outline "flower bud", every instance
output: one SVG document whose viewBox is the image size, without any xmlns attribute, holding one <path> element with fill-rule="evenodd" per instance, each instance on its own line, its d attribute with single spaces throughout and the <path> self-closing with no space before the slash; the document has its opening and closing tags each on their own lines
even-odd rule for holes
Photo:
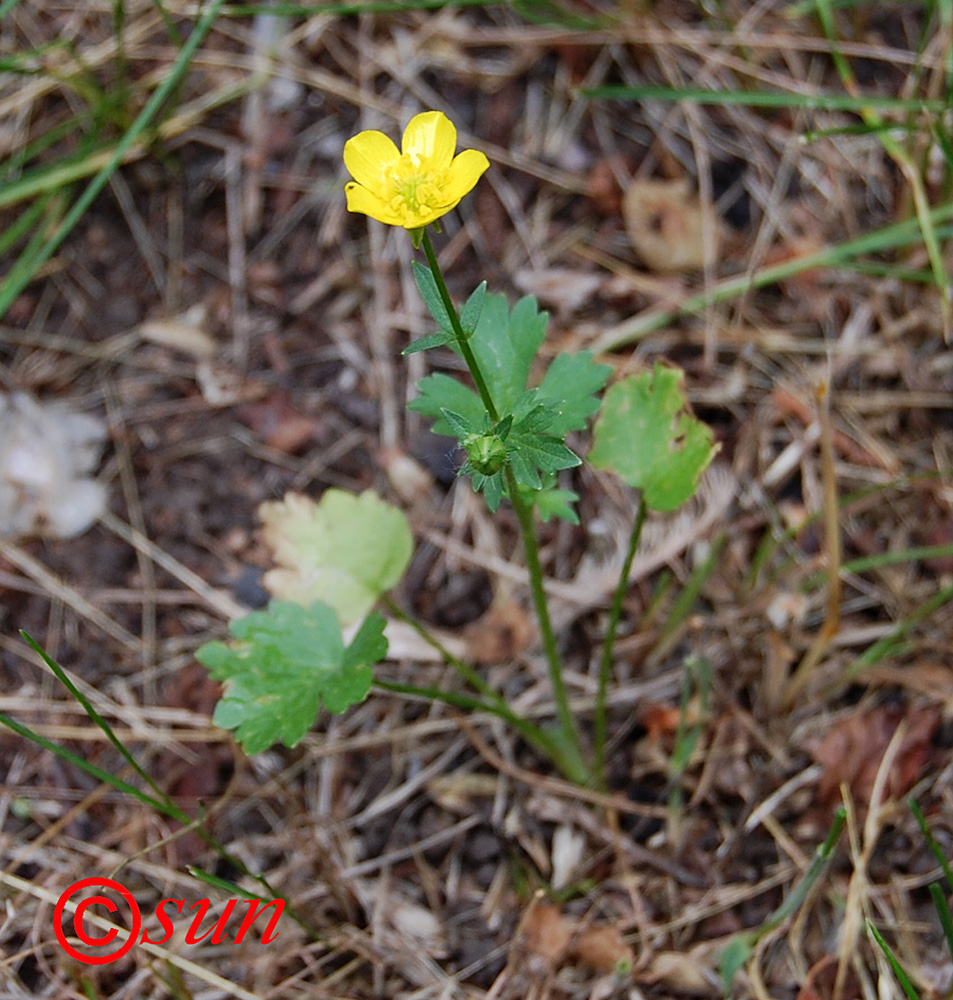
<svg viewBox="0 0 953 1000">
<path fill-rule="evenodd" d="M 478 472 L 486 476 L 491 476 L 500 471 L 505 463 L 506 453 L 504 441 L 499 435 L 491 433 L 485 434 L 470 434 L 463 440 L 463 446 L 466 451 L 470 464 Z"/>
</svg>

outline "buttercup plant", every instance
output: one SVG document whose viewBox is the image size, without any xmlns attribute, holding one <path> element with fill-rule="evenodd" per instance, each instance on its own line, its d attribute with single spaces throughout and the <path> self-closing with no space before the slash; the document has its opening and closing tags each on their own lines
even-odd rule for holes
<svg viewBox="0 0 953 1000">
<path fill-rule="evenodd" d="M 489 712 L 501 717 L 573 781 L 605 787 L 606 700 L 612 672 L 613 650 L 629 573 L 648 508 L 670 512 L 689 498 L 716 451 L 710 429 L 687 413 L 680 371 L 657 364 L 653 371 L 619 381 L 599 399 L 612 370 L 587 351 L 557 354 L 537 384 L 528 386 L 532 366 L 545 337 L 547 318 L 530 295 L 510 307 L 504 295 L 489 294 L 483 281 L 458 310 L 451 299 L 428 232 L 471 191 L 490 164 L 477 149 L 456 153 L 456 128 L 442 112 L 428 111 L 413 117 L 404 133 L 400 150 L 383 132 L 363 131 L 344 144 L 344 162 L 353 179 L 345 187 L 348 210 L 409 231 L 415 249 L 423 249 L 428 265 L 413 262 L 414 278 L 438 331 L 411 343 L 403 354 L 447 346 L 464 360 L 476 390 L 442 373 L 423 378 L 410 408 L 434 419 L 433 432 L 455 437 L 468 458 L 460 470 L 495 514 L 505 498 L 516 515 L 553 696 L 556 726 L 541 726 L 520 717 L 472 666 L 452 656 L 416 622 L 411 623 L 437 648 L 470 689 L 467 693 L 376 682 L 380 688 L 441 700 L 465 710 Z M 412 534 L 403 513 L 368 491 L 359 497 L 329 489 L 318 503 L 296 495 L 261 506 L 266 538 L 280 567 L 265 576 L 274 602 L 230 626 L 231 642 L 205 644 L 196 655 L 225 686 L 213 721 L 234 730 L 248 753 L 259 752 L 279 740 L 292 747 L 312 725 L 321 704 L 336 712 L 364 700 L 374 682 L 372 666 L 386 657 L 385 618 L 371 607 L 380 600 L 394 616 L 411 620 L 386 594 L 400 579 L 412 555 Z M 612 472 L 639 492 L 638 507 L 610 612 L 599 666 L 592 748 L 586 746 L 571 708 L 555 631 L 549 614 L 535 528 L 536 519 L 560 518 L 577 525 L 576 493 L 558 486 L 557 475 L 582 463 L 565 441 L 569 433 L 584 430 L 597 410 L 589 462 Z"/>
</svg>

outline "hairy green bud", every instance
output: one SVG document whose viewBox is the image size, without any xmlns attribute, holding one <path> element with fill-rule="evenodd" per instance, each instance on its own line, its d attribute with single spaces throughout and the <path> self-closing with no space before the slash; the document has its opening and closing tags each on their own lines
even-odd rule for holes
<svg viewBox="0 0 953 1000">
<path fill-rule="evenodd" d="M 503 439 L 498 434 L 488 433 L 486 434 L 470 434 L 465 437 L 462 443 L 472 467 L 478 472 L 486 476 L 491 476 L 500 471 L 505 463 L 506 451 Z"/>
</svg>

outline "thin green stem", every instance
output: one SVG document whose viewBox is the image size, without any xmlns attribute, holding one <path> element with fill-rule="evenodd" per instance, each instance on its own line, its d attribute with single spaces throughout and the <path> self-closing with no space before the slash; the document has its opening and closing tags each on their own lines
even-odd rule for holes
<svg viewBox="0 0 953 1000">
<path fill-rule="evenodd" d="M 499 415 L 475 356 L 470 347 L 455 307 L 450 296 L 430 240 L 429 232 L 425 227 L 422 237 L 422 245 L 438 290 L 447 313 L 462 356 L 469 370 L 491 420 L 495 425 L 499 420 Z"/>
<path fill-rule="evenodd" d="M 510 500 L 517 517 L 521 532 L 530 580 L 531 592 L 539 625 L 560 727 L 560 736 L 576 763 L 573 774 L 566 774 L 573 781 L 588 782 L 591 777 L 585 764 L 579 734 L 571 708 L 563 674 L 562 662 L 558 650 L 544 589 L 542 567 L 540 562 L 532 509 L 522 498 L 513 470 L 507 465 L 504 470 Z"/>
<path fill-rule="evenodd" d="M 405 612 L 386 594 L 381 601 L 393 615 L 407 623 L 433 648 L 439 653 L 446 663 L 455 669 L 465 682 L 489 700 L 481 701 L 468 696 L 432 688 L 421 688 L 375 681 L 378 686 L 400 693 L 415 694 L 440 700 L 455 707 L 487 712 L 495 715 L 512 726 L 527 742 L 553 761 L 561 762 L 564 756 L 551 736 L 540 727 L 521 717 L 510 708 L 505 699 L 488 684 L 473 667 L 452 654 L 427 628 Z"/>
<path fill-rule="evenodd" d="M 463 709 L 469 712 L 485 712 L 496 715 L 500 715 L 497 707 L 472 696 L 445 690 L 431 686 L 424 687 L 396 682 L 389 682 L 374 678 L 374 686 L 389 692 L 414 696 L 428 700 L 442 702 L 452 707 Z"/>
<path fill-rule="evenodd" d="M 391 598 L 386 595 L 382 599 L 382 603 L 393 615 L 406 623 L 429 645 L 436 650 L 447 664 L 454 668 L 464 681 L 477 691 L 497 702 L 504 703 L 501 697 L 480 675 L 474 668 L 454 655 L 424 626 L 398 606 Z"/>
<path fill-rule="evenodd" d="M 514 713 L 501 698 L 498 703 L 489 703 L 467 695 L 443 690 L 432 686 L 422 687 L 400 683 L 375 680 L 374 685 L 379 688 L 394 693 L 415 696 L 429 700 L 442 702 L 453 707 L 463 709 L 469 712 L 483 712 L 494 715 L 510 725 L 531 745 L 544 755 L 562 766 L 563 756 L 560 749 L 551 736 L 539 727 Z"/>
<path fill-rule="evenodd" d="M 607 693 L 612 671 L 614 645 L 624 599 L 628 586 L 628 578 L 641 535 L 647 511 L 644 497 L 640 496 L 639 506 L 611 608 L 604 641 L 600 665 L 594 719 L 594 770 L 596 779 L 604 791 L 607 787 L 606 762 L 605 758 L 607 734 Z"/>
</svg>

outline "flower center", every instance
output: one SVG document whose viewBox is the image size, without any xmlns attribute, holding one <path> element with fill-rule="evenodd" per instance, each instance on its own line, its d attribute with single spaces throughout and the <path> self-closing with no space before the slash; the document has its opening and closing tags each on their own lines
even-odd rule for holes
<svg viewBox="0 0 953 1000">
<path fill-rule="evenodd" d="M 397 165 L 391 177 L 392 192 L 391 205 L 395 211 L 406 210 L 416 213 L 439 207 L 441 194 L 439 177 L 435 177 L 427 171 L 417 158 L 405 153 L 401 155 Z"/>
</svg>

